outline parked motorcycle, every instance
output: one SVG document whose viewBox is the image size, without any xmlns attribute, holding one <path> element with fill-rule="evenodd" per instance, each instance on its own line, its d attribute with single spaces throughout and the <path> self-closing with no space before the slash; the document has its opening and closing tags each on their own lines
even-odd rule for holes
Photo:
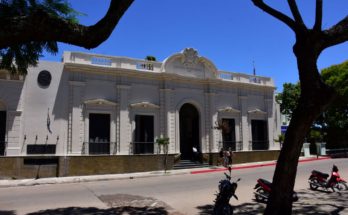
<svg viewBox="0 0 348 215">
<path fill-rule="evenodd" d="M 256 201 L 261 202 L 267 203 L 271 190 L 272 186 L 272 183 L 264 179 L 261 178 L 257 180 L 257 183 L 254 188 L 256 190 L 254 193 Z M 296 192 L 293 192 L 292 199 L 293 197 L 293 202 L 297 201 L 298 200 L 298 196 Z"/>
<path fill-rule="evenodd" d="M 320 188 L 324 188 L 326 190 L 330 187 L 334 193 L 335 192 L 335 188 L 340 191 L 343 190 L 348 190 L 348 186 L 346 181 L 342 178 L 340 176 L 338 172 L 338 169 L 336 165 L 333 165 L 333 166 L 330 178 L 328 180 L 329 174 L 323 173 L 319 171 L 315 170 L 313 170 L 308 180 L 310 187 L 313 190 L 317 190 L 320 186 Z"/>
<path fill-rule="evenodd" d="M 216 197 L 213 212 L 214 215 L 229 215 L 233 214 L 233 208 L 229 203 L 229 202 L 232 196 L 233 197 L 238 200 L 238 198 L 235 194 L 235 192 L 237 188 L 237 182 L 240 181 L 240 178 L 234 182 L 231 182 L 231 167 L 228 168 L 229 172 L 229 175 L 225 173 L 224 174 L 226 178 L 222 180 L 220 180 L 219 185 L 218 187 L 219 191 L 216 195 Z"/>
</svg>

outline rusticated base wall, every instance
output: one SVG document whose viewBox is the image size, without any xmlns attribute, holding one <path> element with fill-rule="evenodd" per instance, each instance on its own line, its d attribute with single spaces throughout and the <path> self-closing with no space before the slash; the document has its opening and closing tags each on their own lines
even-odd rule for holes
<svg viewBox="0 0 348 215">
<path fill-rule="evenodd" d="M 164 170 L 164 155 L 118 155 L 116 156 L 76 156 L 58 157 L 54 156 L 50 157 L 44 156 L 46 157 L 0 157 L 0 179 L 6 179 L 37 178 L 54 177 L 73 176 L 92 175 L 109 174 L 126 173 L 151 171 Z M 172 169 L 174 162 L 174 155 L 168 155 L 167 164 L 168 169 Z"/>
<path fill-rule="evenodd" d="M 233 163 L 234 164 L 238 164 L 254 162 L 277 160 L 280 152 L 279 150 L 270 150 L 266 151 L 242 151 L 234 152 Z M 203 160 L 211 165 L 218 165 L 219 163 L 219 153 L 211 153 L 209 154 L 203 154 Z"/>
<path fill-rule="evenodd" d="M 89 175 L 112 174 L 137 172 L 156 171 L 164 169 L 164 155 L 117 155 L 115 156 L 71 156 L 63 157 L 56 156 L 14 157 L 0 157 L 0 179 L 7 179 L 36 178 L 53 177 L 76 176 Z M 244 152 L 234 152 L 235 156 L 233 158 L 233 164 L 263 161 L 276 160 L 279 154 L 279 151 L 246 151 Z M 219 153 L 211 153 L 209 154 L 203 154 L 203 158 L 204 162 L 214 165 L 218 165 Z M 169 154 L 167 160 L 167 165 L 168 169 L 172 169 L 175 162 L 179 161 L 177 154 Z"/>
</svg>

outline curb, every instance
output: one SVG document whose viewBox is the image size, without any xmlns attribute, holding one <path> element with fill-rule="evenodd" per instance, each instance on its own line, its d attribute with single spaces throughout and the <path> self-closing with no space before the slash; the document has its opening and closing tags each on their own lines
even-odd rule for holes
<svg viewBox="0 0 348 215">
<path fill-rule="evenodd" d="M 123 180 L 139 178 L 144 178 L 160 176 L 182 175 L 185 174 L 197 174 L 217 172 L 225 171 L 228 169 L 224 167 L 222 168 L 209 169 L 205 168 L 193 171 L 189 169 L 177 170 L 171 170 L 165 173 L 163 171 L 147 172 L 130 173 L 120 174 L 96 175 L 87 176 L 69 177 L 50 178 L 34 179 L 8 180 L 0 180 L 0 188 L 23 186 L 46 185 L 53 184 L 74 183 L 89 182 L 98 181 L 119 180 Z M 246 169 L 251 168 L 255 168 L 268 166 L 272 166 L 276 165 L 276 161 L 268 161 L 270 162 L 265 162 L 253 164 L 237 165 L 231 168 L 233 170 Z M 298 162 L 305 162 L 322 160 L 331 159 L 330 157 L 320 157 L 318 158 L 313 158 L 303 159 Z"/>
<path fill-rule="evenodd" d="M 255 168 L 269 166 L 274 166 L 276 165 L 276 161 L 274 161 L 267 163 L 263 163 L 257 164 L 236 166 L 234 168 L 232 165 L 232 170 L 247 169 L 251 168 Z M 222 168 L 212 169 L 202 170 L 192 171 L 189 173 L 194 174 L 198 174 L 215 172 L 219 172 L 228 170 L 229 169 L 224 167 Z M 299 160 L 299 163 L 306 162 L 323 160 L 332 159 L 329 157 L 321 157 L 317 158 L 311 158 Z"/>
</svg>

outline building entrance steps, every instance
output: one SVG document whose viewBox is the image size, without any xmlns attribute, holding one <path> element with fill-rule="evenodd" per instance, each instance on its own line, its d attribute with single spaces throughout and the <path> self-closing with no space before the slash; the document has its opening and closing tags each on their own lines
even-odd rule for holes
<svg viewBox="0 0 348 215">
<path fill-rule="evenodd" d="M 210 165 L 206 163 L 195 162 L 190 160 L 180 160 L 178 163 L 173 166 L 173 167 L 174 170 L 183 169 L 201 168 L 210 167 Z"/>
</svg>

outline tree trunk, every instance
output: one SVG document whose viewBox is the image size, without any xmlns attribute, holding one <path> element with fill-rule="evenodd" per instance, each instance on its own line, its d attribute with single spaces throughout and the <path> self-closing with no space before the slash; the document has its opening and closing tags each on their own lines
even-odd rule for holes
<svg viewBox="0 0 348 215">
<path fill-rule="evenodd" d="M 294 51 L 297 58 L 301 88 L 301 95 L 297 107 L 292 116 L 289 126 L 285 135 L 285 140 L 278 159 L 273 179 L 272 191 L 264 214 L 267 215 L 290 215 L 292 212 L 292 195 L 296 177 L 298 162 L 304 140 L 306 135 L 309 131 L 314 121 L 328 106 L 333 100 L 336 94 L 334 93 L 333 89 L 324 84 L 321 79 L 316 65 L 317 57 L 320 55 L 316 52 L 313 44 L 296 43 L 294 47 Z"/>
</svg>

